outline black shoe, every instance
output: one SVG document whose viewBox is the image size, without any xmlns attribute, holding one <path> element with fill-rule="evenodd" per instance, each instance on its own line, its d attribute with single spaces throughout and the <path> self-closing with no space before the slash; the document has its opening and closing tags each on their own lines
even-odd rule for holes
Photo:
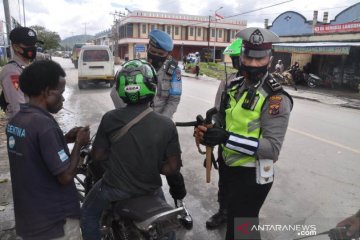
<svg viewBox="0 0 360 240">
<path fill-rule="evenodd" d="M 211 217 L 206 221 L 206 227 L 209 229 L 215 229 L 217 228 L 223 224 L 227 222 L 227 211 L 225 210 L 219 210 L 218 212 Z"/>
</svg>

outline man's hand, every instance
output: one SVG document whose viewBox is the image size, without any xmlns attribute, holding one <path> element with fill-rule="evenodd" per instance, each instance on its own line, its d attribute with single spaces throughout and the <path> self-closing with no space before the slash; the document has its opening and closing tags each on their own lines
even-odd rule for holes
<svg viewBox="0 0 360 240">
<path fill-rule="evenodd" d="M 350 237 L 358 237 L 360 232 L 360 210 L 358 213 L 343 220 L 337 224 L 337 227 L 349 226 L 348 230 L 346 234 Z"/>
<path fill-rule="evenodd" d="M 71 143 L 75 142 L 78 130 L 82 128 L 80 127 L 75 127 L 73 128 L 64 135 L 65 139 L 67 143 Z"/>
<path fill-rule="evenodd" d="M 84 146 L 89 143 L 90 139 L 90 131 L 89 126 L 85 126 L 87 127 L 82 127 L 78 129 L 76 134 L 76 138 L 75 142 L 79 144 L 80 147 Z"/>
<path fill-rule="evenodd" d="M 225 143 L 227 139 L 228 139 L 230 134 L 225 130 L 223 128 L 217 127 L 206 128 L 205 126 L 198 126 L 195 130 L 194 135 L 197 140 L 204 145 L 212 147 L 219 144 Z"/>
</svg>

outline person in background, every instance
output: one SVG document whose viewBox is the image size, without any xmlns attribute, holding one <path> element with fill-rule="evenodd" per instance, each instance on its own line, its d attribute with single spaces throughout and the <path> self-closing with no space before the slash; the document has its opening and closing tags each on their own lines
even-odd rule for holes
<svg viewBox="0 0 360 240">
<path fill-rule="evenodd" d="M 36 49 L 35 44 L 38 42 L 36 32 L 32 29 L 25 27 L 18 27 L 13 29 L 10 33 L 9 37 L 11 42 L 11 46 L 13 54 L 12 58 L 2 69 L 0 76 L 0 83 L 3 90 L 1 95 L 2 101 L 2 107 L 6 114 L 7 120 L 10 120 L 20 109 L 20 104 L 28 102 L 28 98 L 21 90 L 19 86 L 19 77 L 25 67 L 29 65 L 36 56 Z"/>
<path fill-rule="evenodd" d="M 185 70 L 187 62 L 187 55 L 184 55 L 182 61 L 183 59 L 183 70 Z"/>
<path fill-rule="evenodd" d="M 241 77 L 233 81 L 226 91 L 220 105 L 219 119 L 225 124 L 208 128 L 200 124 L 195 130 L 194 136 L 200 143 L 212 147 L 221 144 L 223 157 L 225 164 L 224 183 L 227 187 L 227 223 L 226 240 L 245 238 L 250 239 L 261 239 L 260 232 L 252 229 L 247 236 L 241 236 L 242 232 L 236 230 L 236 226 L 242 226 L 242 224 L 249 224 L 249 229 L 259 224 L 259 212 L 272 186 L 274 176 L 273 167 L 278 158 L 288 125 L 290 114 L 293 104 L 292 99 L 288 93 L 282 89 L 281 85 L 274 80 L 268 71 L 272 60 L 272 43 L 279 41 L 279 37 L 269 30 L 261 28 L 246 28 L 238 33 L 236 37 L 243 39 L 243 48 L 241 52 L 239 72 Z"/>
<path fill-rule="evenodd" d="M 281 73 L 284 71 L 284 66 L 282 62 L 282 60 L 278 60 L 278 61 L 275 67 L 275 71 Z"/>
<path fill-rule="evenodd" d="M 196 78 L 200 77 L 199 76 L 200 70 L 200 59 L 199 52 L 196 52 L 195 67 Z"/>
<path fill-rule="evenodd" d="M 6 127 L 7 143 L 14 203 L 16 232 L 23 240 L 56 239 L 82 239 L 80 229 L 80 207 L 77 190 L 74 181 L 80 159 L 80 149 L 89 142 L 89 127 L 75 127 L 64 135 L 53 115 L 62 109 L 64 99 L 63 94 L 65 87 L 65 73 L 59 64 L 48 60 L 35 61 L 20 74 L 20 90 L 29 97 L 29 103 L 20 105 L 20 110 L 9 122 Z M 67 143 L 75 143 L 70 154 Z"/>
</svg>

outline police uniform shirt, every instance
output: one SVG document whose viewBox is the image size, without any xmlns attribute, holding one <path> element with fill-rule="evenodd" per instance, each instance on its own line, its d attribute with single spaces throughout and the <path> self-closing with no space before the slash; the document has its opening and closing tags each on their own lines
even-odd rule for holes
<svg viewBox="0 0 360 240">
<path fill-rule="evenodd" d="M 132 194 L 142 195 L 153 192 L 162 186 L 160 172 L 163 164 L 167 157 L 181 154 L 177 130 L 172 120 L 155 112 L 150 113 L 129 129 L 129 130 L 122 138 L 115 142 L 111 142 L 111 137 L 116 131 L 124 126 L 148 107 L 146 103 L 141 105 L 128 105 L 124 108 L 117 109 L 107 112 L 103 117 L 99 126 L 93 146 L 105 149 L 110 149 L 109 161 L 109 165 L 103 177 L 103 182 L 112 187 L 117 188 Z"/>
<path fill-rule="evenodd" d="M 178 66 L 175 70 L 172 75 L 166 74 L 165 69 L 168 59 L 158 71 L 157 74 L 158 79 L 156 95 L 154 99 L 154 111 L 163 115 L 167 117 L 172 118 L 177 109 L 178 105 L 180 101 L 182 92 L 181 70 Z"/>
<path fill-rule="evenodd" d="M 12 184 L 15 211 L 16 229 L 17 234 L 25 239 L 51 239 L 60 237 L 64 235 L 63 226 L 67 217 L 74 218 L 80 218 L 80 207 L 76 188 L 74 182 L 64 185 L 60 184 L 58 180 L 57 175 L 63 172 L 70 165 L 70 154 L 62 132 L 58 124 L 51 114 L 44 110 L 27 104 L 22 104 L 19 113 L 11 119 L 6 128 L 8 144 L 8 151 Z"/>
<path fill-rule="evenodd" d="M 288 125 L 290 114 L 292 107 L 292 103 L 290 99 L 286 94 L 282 93 L 278 93 L 278 94 L 268 97 L 263 106 L 260 118 L 260 125 L 262 136 L 259 140 L 259 146 L 256 152 L 257 159 L 271 159 L 275 161 L 277 160 L 283 143 Z M 240 99 L 245 90 L 249 88 L 246 82 L 239 88 L 237 99 Z M 259 91 L 266 92 L 263 88 L 266 83 L 263 81 L 262 85 L 257 89 Z M 219 87 L 218 92 L 225 87 L 225 83 L 221 83 Z M 263 77 L 265 79 L 271 76 L 267 75 Z M 215 104 L 220 105 L 217 101 Z"/>
<path fill-rule="evenodd" d="M 6 110 L 6 116 L 8 120 L 12 118 L 20 109 L 20 104 L 28 102 L 28 97 L 24 95 L 24 93 L 20 90 L 19 83 L 19 77 L 22 72 L 24 67 L 28 65 L 20 58 L 15 54 L 12 60 L 17 63 L 9 63 L 3 66 L 2 70 L 0 74 L 0 81 L 2 88 L 4 92 L 5 100 L 9 103 Z"/>
</svg>

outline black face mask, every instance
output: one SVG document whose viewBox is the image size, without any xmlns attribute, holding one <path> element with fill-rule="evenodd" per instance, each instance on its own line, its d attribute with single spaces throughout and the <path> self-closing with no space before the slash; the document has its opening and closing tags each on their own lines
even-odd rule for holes
<svg viewBox="0 0 360 240">
<path fill-rule="evenodd" d="M 155 55 L 152 54 L 148 52 L 147 55 L 147 56 L 150 61 L 152 66 L 157 70 L 159 70 L 165 61 L 167 57 L 162 57 Z"/>
<path fill-rule="evenodd" d="M 257 82 L 261 81 L 263 77 L 264 77 L 268 70 L 268 66 L 267 65 L 260 67 L 253 67 L 247 66 L 243 64 L 240 64 L 239 70 L 241 75 L 253 82 Z"/>
<path fill-rule="evenodd" d="M 22 56 L 27 59 L 31 60 L 35 59 L 36 55 L 36 48 L 34 45 L 33 47 L 29 47 L 23 48 L 22 47 L 23 53 L 21 53 Z"/>
</svg>

